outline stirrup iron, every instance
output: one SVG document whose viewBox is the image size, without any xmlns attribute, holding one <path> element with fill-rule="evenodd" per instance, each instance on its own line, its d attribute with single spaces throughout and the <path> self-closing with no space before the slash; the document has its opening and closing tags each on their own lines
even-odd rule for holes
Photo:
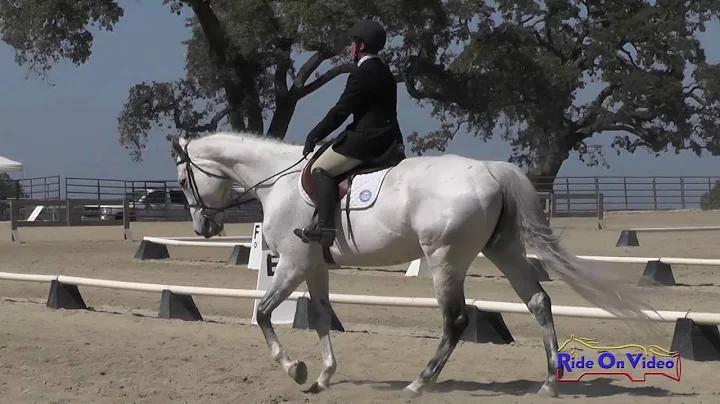
<svg viewBox="0 0 720 404">
<path fill-rule="evenodd" d="M 332 228 L 319 228 L 316 223 L 303 229 L 294 229 L 293 231 L 295 235 L 301 239 L 304 243 L 317 242 L 323 246 L 329 247 L 333 245 L 336 235 L 336 229 Z"/>
</svg>

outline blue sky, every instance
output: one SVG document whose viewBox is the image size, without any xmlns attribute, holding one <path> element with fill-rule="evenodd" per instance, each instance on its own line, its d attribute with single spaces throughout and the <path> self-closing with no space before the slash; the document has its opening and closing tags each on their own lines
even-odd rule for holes
<svg viewBox="0 0 720 404">
<path fill-rule="evenodd" d="M 123 2 L 125 15 L 113 32 L 97 34 L 91 60 L 80 67 L 63 64 L 54 68 L 49 75 L 54 87 L 33 76 L 26 80 L 26 69 L 14 64 L 12 48 L 0 42 L 0 155 L 24 163 L 26 178 L 51 175 L 138 180 L 162 180 L 175 178 L 174 165 L 168 155 L 168 143 L 162 134 L 156 133 L 151 138 L 142 163 L 133 162 L 118 140 L 116 119 L 131 86 L 142 81 L 159 81 L 172 80 L 183 76 L 184 48 L 180 42 L 189 36 L 183 19 L 171 13 L 160 1 L 142 2 Z M 701 159 L 690 153 L 675 154 L 671 153 L 657 157 L 644 151 L 618 156 L 606 146 L 606 156 L 611 168 L 587 167 L 573 155 L 563 166 L 559 176 L 686 175 L 720 175 L 720 157 L 707 156 Z M 302 142 L 308 132 L 335 102 L 345 84 L 345 76 L 341 76 L 300 102 L 291 124 L 287 141 Z M 480 159 L 506 160 L 510 154 L 510 147 L 498 137 L 490 142 L 485 143 L 467 135 L 454 140 L 447 152 Z M 399 119 L 403 133 L 408 134 L 415 130 L 421 133 L 437 128 L 438 124 L 430 115 L 430 108 L 421 108 L 400 86 Z M 709 61 L 720 62 L 720 43 L 710 38 L 720 38 L 720 27 L 716 22 L 701 36 Z M 607 144 L 600 135 L 593 138 L 596 144 Z"/>
</svg>

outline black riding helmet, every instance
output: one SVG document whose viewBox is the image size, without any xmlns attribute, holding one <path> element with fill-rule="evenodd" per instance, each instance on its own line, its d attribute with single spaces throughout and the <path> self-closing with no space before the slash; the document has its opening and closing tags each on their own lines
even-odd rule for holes
<svg viewBox="0 0 720 404">
<path fill-rule="evenodd" d="M 359 40 L 363 42 L 367 49 L 368 53 L 377 53 L 384 48 L 386 41 L 386 32 L 382 25 L 375 21 L 371 20 L 361 20 L 349 30 L 348 35 L 354 40 Z"/>
</svg>

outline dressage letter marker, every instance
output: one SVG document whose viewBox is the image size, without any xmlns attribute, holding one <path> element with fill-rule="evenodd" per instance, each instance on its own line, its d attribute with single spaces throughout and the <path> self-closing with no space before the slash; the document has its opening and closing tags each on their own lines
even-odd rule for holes
<svg viewBox="0 0 720 404">
<path fill-rule="evenodd" d="M 274 259 L 275 258 L 272 254 L 268 254 L 264 256 L 265 260 L 265 264 L 266 272 L 267 277 L 271 278 L 275 275 L 275 270 L 274 270 L 277 265 L 277 264 Z"/>
<path fill-rule="evenodd" d="M 263 252 L 268 250 L 268 247 L 262 234 L 262 223 L 254 223 L 253 230 L 251 245 L 248 261 L 248 269 L 256 270 L 260 270 L 262 265 L 261 261 L 263 260 L 262 256 Z"/>
<path fill-rule="evenodd" d="M 268 249 L 261 252 L 261 266 L 258 271 L 258 277 L 256 290 L 268 290 L 271 286 L 277 264 L 278 257 L 273 255 Z M 277 307 L 272 313 L 271 322 L 274 324 L 293 324 L 297 305 L 296 300 L 286 300 Z M 251 324 L 257 325 L 256 313 L 260 299 L 255 299 L 254 304 Z"/>
</svg>

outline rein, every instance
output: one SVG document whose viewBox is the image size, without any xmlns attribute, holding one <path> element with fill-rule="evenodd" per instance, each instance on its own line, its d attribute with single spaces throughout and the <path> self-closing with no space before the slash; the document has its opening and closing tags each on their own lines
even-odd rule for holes
<svg viewBox="0 0 720 404">
<path fill-rule="evenodd" d="M 187 205 L 190 207 L 201 208 L 202 216 L 207 220 L 212 220 L 212 216 L 225 211 L 231 208 L 240 206 L 252 200 L 241 201 L 242 198 L 254 189 L 267 181 L 288 171 L 296 166 L 305 160 L 305 156 L 289 167 L 267 178 L 244 190 L 238 197 L 234 199 L 227 205 L 221 208 L 215 208 L 207 206 L 203 201 L 200 195 L 191 165 L 207 176 L 223 180 L 232 180 L 231 178 L 209 172 L 200 167 L 190 159 L 187 149 L 190 143 L 186 143 L 184 150 L 184 154 L 176 164 L 177 167 L 182 164 L 186 164 L 186 169 L 188 177 L 188 184 L 196 203 Z"/>
</svg>

